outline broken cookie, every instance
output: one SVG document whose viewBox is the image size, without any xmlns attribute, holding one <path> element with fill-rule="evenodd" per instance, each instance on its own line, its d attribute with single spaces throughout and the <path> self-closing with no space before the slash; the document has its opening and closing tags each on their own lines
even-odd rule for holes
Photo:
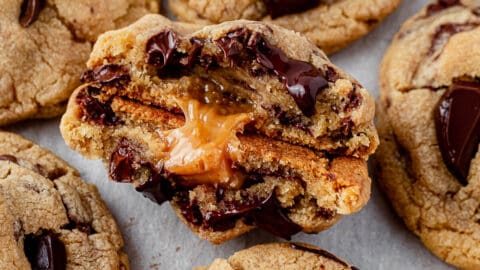
<svg viewBox="0 0 480 270">
<path fill-rule="evenodd" d="M 160 15 L 148 15 L 127 28 L 106 33 L 96 44 L 83 77 L 85 84 L 74 91 L 61 124 L 61 132 L 69 146 L 90 158 L 103 158 L 113 181 L 132 183 L 137 190 L 158 203 L 169 200 L 180 217 L 196 234 L 214 243 L 224 242 L 256 227 L 286 238 L 300 231 L 315 233 L 332 226 L 342 215 L 352 214 L 362 208 L 368 201 L 370 190 L 366 161 L 379 142 L 373 124 L 374 104 L 368 92 L 355 80 L 333 65 L 321 51 L 304 37 L 277 26 L 258 22 L 238 21 L 203 28 L 170 21 Z"/>
</svg>

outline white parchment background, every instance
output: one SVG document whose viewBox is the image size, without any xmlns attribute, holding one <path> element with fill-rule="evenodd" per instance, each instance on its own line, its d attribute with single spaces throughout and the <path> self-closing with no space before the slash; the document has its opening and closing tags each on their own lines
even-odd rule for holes
<svg viewBox="0 0 480 270">
<path fill-rule="evenodd" d="M 254 231 L 222 245 L 214 246 L 208 242 L 199 239 L 188 230 L 177 218 L 168 204 L 159 206 L 144 198 L 127 184 L 117 184 L 109 181 L 102 163 L 98 161 L 89 161 L 68 148 L 61 137 L 58 129 L 59 119 L 44 121 L 29 121 L 7 128 L 23 135 L 56 153 L 78 169 L 86 180 L 95 183 L 100 190 L 105 201 L 116 218 L 125 238 L 126 245 L 125 250 L 129 255 L 132 269 L 156 270 L 161 269 L 191 269 L 195 266 L 207 264 L 216 257 L 227 257 L 235 251 L 260 243 L 275 241 L 282 241 L 259 231 Z M 451 269 L 428 252 L 416 237 L 406 229 L 402 222 L 395 214 L 376 184 L 374 182 L 371 201 L 360 213 L 343 218 L 335 227 L 316 235 L 297 234 L 292 240 L 305 242 L 323 247 L 344 258 L 361 269 Z M 399 9 L 387 19 L 374 31 L 367 36 L 341 52 L 331 56 L 333 62 L 353 75 L 374 95 L 378 95 L 378 67 L 383 53 L 402 22 L 416 12 L 429 1 L 426 0 L 405 0 Z"/>
</svg>

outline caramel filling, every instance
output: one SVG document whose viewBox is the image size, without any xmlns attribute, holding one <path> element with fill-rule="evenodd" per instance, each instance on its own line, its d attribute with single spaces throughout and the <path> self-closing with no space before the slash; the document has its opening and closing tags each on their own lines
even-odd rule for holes
<svg viewBox="0 0 480 270">
<path fill-rule="evenodd" d="M 180 128 L 161 132 L 167 143 L 166 152 L 170 153 L 164 165 L 164 169 L 170 173 L 180 176 L 186 183 L 191 185 L 208 184 L 219 184 L 226 187 L 235 188 L 239 188 L 242 184 L 245 177 L 242 173 L 232 168 L 232 160 L 236 147 L 239 142 L 236 134 L 243 131 L 244 125 L 251 121 L 251 117 L 249 113 L 241 113 L 221 115 L 217 106 L 205 104 L 193 99 L 182 100 L 177 101 L 185 116 L 185 125 Z"/>
</svg>

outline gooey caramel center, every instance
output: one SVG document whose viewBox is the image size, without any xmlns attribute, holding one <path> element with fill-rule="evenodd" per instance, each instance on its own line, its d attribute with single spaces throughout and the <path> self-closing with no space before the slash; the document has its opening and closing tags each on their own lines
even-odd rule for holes
<svg viewBox="0 0 480 270">
<path fill-rule="evenodd" d="M 177 101 L 185 116 L 185 125 L 179 128 L 162 132 L 167 143 L 166 151 L 170 154 L 164 165 L 164 169 L 170 173 L 180 176 L 188 185 L 209 184 L 219 184 L 226 187 L 239 188 L 242 184 L 245 177 L 241 172 L 232 168 L 232 158 L 239 142 L 236 134 L 243 131 L 244 126 L 251 121 L 251 117 L 249 113 L 241 113 L 222 115 L 219 111 L 218 107 L 211 104 L 206 104 L 194 99 L 182 99 Z"/>
</svg>

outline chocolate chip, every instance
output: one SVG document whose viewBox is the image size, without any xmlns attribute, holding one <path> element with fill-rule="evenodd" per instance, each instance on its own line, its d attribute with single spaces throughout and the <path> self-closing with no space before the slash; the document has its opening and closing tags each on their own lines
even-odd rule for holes
<svg viewBox="0 0 480 270">
<path fill-rule="evenodd" d="M 90 82 L 106 84 L 113 83 L 119 81 L 130 81 L 130 76 L 129 71 L 127 67 L 114 64 L 108 64 L 110 65 L 105 65 L 97 67 L 91 70 L 88 70 L 82 74 L 81 78 L 82 82 Z"/>
<path fill-rule="evenodd" d="M 178 41 L 176 33 L 171 30 L 167 30 L 159 33 L 151 37 L 148 41 L 146 46 L 147 58 L 147 63 L 159 68 L 163 68 L 170 62 L 173 55 L 178 45 Z"/>
<path fill-rule="evenodd" d="M 273 191 L 268 198 L 262 202 L 260 206 L 249 212 L 245 216 L 247 220 L 256 226 L 277 236 L 281 237 L 285 239 L 290 239 L 291 236 L 301 231 L 302 229 L 299 225 L 291 221 L 287 215 L 283 211 Z"/>
<path fill-rule="evenodd" d="M 172 200 L 174 195 L 175 191 L 172 185 L 165 176 L 160 173 L 156 173 L 152 168 L 151 177 L 144 183 L 136 187 L 136 191 L 141 192 L 145 197 L 158 204 L 161 204 L 166 201 Z"/>
<path fill-rule="evenodd" d="M 38 18 L 39 15 L 41 11 L 45 6 L 45 0 L 23 0 L 21 7 L 21 10 L 19 20 L 20 25 L 24 27 L 27 27 L 34 23 Z"/>
<path fill-rule="evenodd" d="M 294 243 L 290 243 L 291 248 L 307 252 L 316 254 L 326 258 L 334 261 L 346 267 L 348 267 L 348 264 L 340 259 L 336 256 L 332 254 L 331 253 L 321 249 L 316 249 L 305 246 L 300 244 Z M 352 269 L 354 269 L 353 266 Z"/>
<path fill-rule="evenodd" d="M 184 198 L 179 201 L 177 201 L 177 205 L 180 207 L 182 216 L 190 223 L 194 225 L 199 226 L 203 224 L 203 217 L 199 207 L 197 203 L 195 202 L 191 202 L 191 204 L 188 200 L 188 193 L 186 192 L 187 193 L 182 196 Z"/>
<path fill-rule="evenodd" d="M 85 119 L 99 125 L 112 126 L 123 123 L 115 114 L 108 103 L 103 103 L 96 99 L 88 93 L 88 89 L 82 89 L 76 97 L 76 101 L 81 107 L 83 111 Z"/>
<path fill-rule="evenodd" d="M 430 16 L 443 10 L 456 5 L 461 5 L 461 4 L 460 0 L 438 0 L 437 3 L 434 3 L 427 6 L 427 16 Z"/>
<path fill-rule="evenodd" d="M 12 163 L 16 163 L 18 162 L 16 157 L 12 155 L 4 154 L 5 155 L 0 155 L 0 160 L 9 161 L 14 162 Z"/>
<path fill-rule="evenodd" d="M 39 236 L 29 235 L 26 236 L 24 244 L 24 250 L 27 257 L 31 265 L 31 268 L 35 270 L 57 270 L 66 269 L 66 250 L 64 244 L 60 241 L 56 235 L 51 232 L 47 232 Z"/>
<path fill-rule="evenodd" d="M 161 204 L 164 202 L 173 198 L 174 190 L 167 178 L 166 174 L 161 168 L 159 169 L 155 167 L 150 163 L 140 161 L 139 155 L 138 151 L 134 148 L 126 138 L 122 138 L 117 147 L 111 154 L 109 170 L 109 175 L 112 180 L 119 182 L 126 182 L 130 183 L 140 179 L 140 171 L 144 178 L 144 182 L 139 184 L 136 188 L 137 191 L 142 193 L 146 197 L 155 202 Z"/>
<path fill-rule="evenodd" d="M 255 53 L 257 62 L 277 75 L 285 85 L 289 93 L 294 99 L 297 105 L 305 116 L 312 116 L 315 112 L 316 95 L 322 90 L 329 85 L 320 71 L 311 64 L 307 62 L 289 59 L 284 52 L 272 45 L 259 34 L 255 34 L 248 46 Z"/>
<path fill-rule="evenodd" d="M 340 132 L 345 136 L 351 135 L 350 134 L 352 129 L 354 128 L 355 124 L 351 118 L 350 117 L 346 117 L 348 118 L 343 119 L 341 123 Z"/>
<path fill-rule="evenodd" d="M 110 158 L 109 175 L 112 180 L 119 182 L 125 182 L 130 183 L 134 181 L 135 172 L 139 164 L 139 163 L 136 159 L 136 151 L 130 144 L 126 138 L 122 138 L 119 143 L 116 149 L 112 153 Z"/>
<path fill-rule="evenodd" d="M 226 35 L 215 41 L 217 45 L 221 48 L 224 54 L 224 60 L 230 61 L 230 65 L 238 64 L 239 60 L 240 60 L 239 56 L 245 50 L 245 45 L 250 37 L 250 33 L 246 29 L 242 28 L 228 33 Z"/>
<path fill-rule="evenodd" d="M 272 18 L 276 18 L 284 15 L 302 12 L 312 8 L 319 5 L 320 0 L 262 0 L 265 4 L 268 13 Z"/>
<path fill-rule="evenodd" d="M 452 173 L 464 185 L 468 184 L 467 179 L 471 161 L 477 151 L 480 140 L 480 83 L 474 82 L 459 81 L 453 84 L 442 96 L 435 110 L 435 121 L 437 138 L 444 162 Z"/>
</svg>

